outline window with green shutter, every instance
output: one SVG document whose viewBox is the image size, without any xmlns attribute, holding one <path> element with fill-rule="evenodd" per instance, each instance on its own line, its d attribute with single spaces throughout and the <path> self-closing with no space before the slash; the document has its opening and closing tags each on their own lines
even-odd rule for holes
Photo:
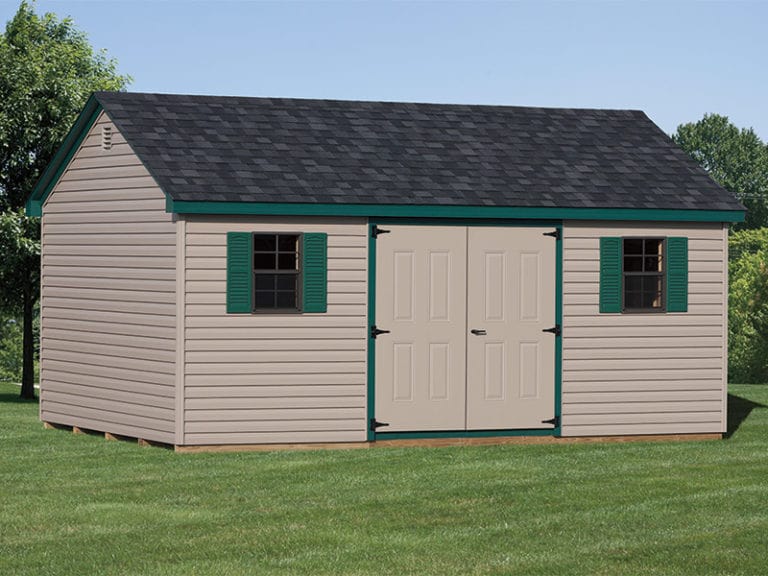
<svg viewBox="0 0 768 576">
<path fill-rule="evenodd" d="M 599 307 L 600 313 L 641 312 L 686 312 L 688 300 L 688 239 L 683 237 L 656 238 L 648 237 L 602 237 L 600 241 L 600 286 Z"/>
<path fill-rule="evenodd" d="M 327 233 L 290 233 L 230 232 L 227 236 L 227 313 L 288 313 L 292 312 L 321 313 L 327 311 Z"/>
<path fill-rule="evenodd" d="M 621 313 L 622 297 L 622 274 L 621 261 L 622 249 L 621 238 L 603 237 L 600 240 L 600 284 L 599 309 L 601 313 Z"/>
<path fill-rule="evenodd" d="M 252 233 L 233 232 L 227 232 L 227 255 L 226 278 L 227 283 L 226 306 L 227 313 L 252 313 L 253 283 L 252 265 L 253 243 Z"/>
<path fill-rule="evenodd" d="M 327 233 L 305 233 L 303 237 L 302 268 L 302 311 L 309 313 L 323 313 L 327 311 Z"/>
<path fill-rule="evenodd" d="M 688 238 L 684 237 L 671 237 L 667 239 L 667 257 L 668 263 L 666 276 L 667 288 L 667 312 L 687 312 L 688 308 Z"/>
</svg>

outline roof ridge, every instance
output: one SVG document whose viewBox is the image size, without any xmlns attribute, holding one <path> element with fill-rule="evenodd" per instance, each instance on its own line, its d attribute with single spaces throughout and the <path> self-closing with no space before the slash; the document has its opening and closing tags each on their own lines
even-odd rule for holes
<svg viewBox="0 0 768 576">
<path fill-rule="evenodd" d="M 401 101 L 393 100 L 374 100 L 327 98 L 233 95 L 195 94 L 156 92 L 104 91 L 98 91 L 93 94 L 100 99 L 115 96 L 119 98 L 129 98 L 130 96 L 189 99 L 219 99 L 279 102 L 286 103 L 299 103 L 310 104 L 323 103 L 344 105 L 345 104 L 411 106 L 458 107 L 493 109 L 559 111 L 590 112 L 630 112 L 646 115 L 642 109 L 626 108 L 569 107 L 551 106 L 532 106 L 513 104 L 470 103 L 452 102 Z"/>
</svg>

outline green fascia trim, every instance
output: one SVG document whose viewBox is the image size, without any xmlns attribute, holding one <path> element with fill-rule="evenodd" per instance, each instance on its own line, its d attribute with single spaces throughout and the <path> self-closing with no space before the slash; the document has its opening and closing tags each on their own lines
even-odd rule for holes
<svg viewBox="0 0 768 576">
<path fill-rule="evenodd" d="M 27 216 L 42 217 L 42 206 L 89 132 L 102 110 L 101 106 L 92 94 L 87 101 L 83 109 L 70 130 L 51 161 L 46 168 L 35 186 L 26 203 Z"/>
<path fill-rule="evenodd" d="M 378 217 L 369 219 L 371 224 L 385 225 L 404 225 L 435 226 L 502 227 L 559 227 L 563 224 L 561 220 L 529 219 L 481 218 L 466 218 L 459 220 L 455 218 L 416 218 Z"/>
<path fill-rule="evenodd" d="M 415 432 L 378 432 L 374 435 L 376 440 L 414 439 L 443 438 L 467 438 L 490 437 L 531 436 L 554 436 L 558 435 L 555 429 L 525 429 L 523 430 L 475 430 L 453 431 Z"/>
<path fill-rule="evenodd" d="M 562 415 L 562 361 L 563 323 L 563 299 L 562 295 L 563 287 L 563 229 L 562 225 L 558 225 L 559 236 L 556 242 L 556 280 L 555 303 L 556 325 L 561 326 L 561 331 L 560 335 L 555 336 L 555 372 L 554 376 L 555 380 L 554 385 L 555 405 L 554 409 L 556 421 L 558 424 L 554 429 L 554 435 L 558 437 L 561 436 Z"/>
<path fill-rule="evenodd" d="M 376 243 L 372 233 L 374 224 L 370 222 L 366 227 L 368 239 L 368 323 L 367 327 L 368 337 L 367 360 L 367 394 L 368 402 L 367 407 L 366 432 L 368 441 L 374 441 L 376 436 L 375 431 L 371 430 L 369 424 L 375 416 L 375 339 L 371 337 L 370 328 L 375 323 L 376 281 Z"/>
<path fill-rule="evenodd" d="M 217 202 L 175 201 L 168 199 L 167 211 L 186 214 L 271 215 L 342 216 L 468 219 L 473 218 L 574 220 L 686 221 L 711 222 L 743 222 L 745 215 L 742 211 L 637 209 L 593 208 L 517 207 L 458 206 L 434 205 L 382 205 L 360 204 L 279 203 Z"/>
</svg>

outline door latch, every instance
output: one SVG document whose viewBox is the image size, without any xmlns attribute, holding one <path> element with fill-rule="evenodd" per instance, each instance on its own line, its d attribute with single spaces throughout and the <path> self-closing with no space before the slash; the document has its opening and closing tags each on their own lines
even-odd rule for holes
<svg viewBox="0 0 768 576">
<path fill-rule="evenodd" d="M 471 329 L 471 333 L 474 335 L 482 336 L 483 335 L 487 335 L 487 333 L 485 329 Z"/>
<path fill-rule="evenodd" d="M 385 427 L 389 426 L 389 423 L 378 422 L 375 418 L 371 418 L 369 422 L 369 430 L 375 432 L 377 428 L 381 427 Z"/>
<path fill-rule="evenodd" d="M 376 325 L 372 325 L 370 331 L 370 337 L 374 339 L 376 339 L 378 335 L 383 334 L 390 333 L 390 331 L 388 330 L 379 329 Z"/>
<path fill-rule="evenodd" d="M 552 333 L 556 336 L 560 336 L 562 332 L 561 327 L 558 323 L 554 327 L 546 329 L 543 329 L 542 332 Z"/>
</svg>

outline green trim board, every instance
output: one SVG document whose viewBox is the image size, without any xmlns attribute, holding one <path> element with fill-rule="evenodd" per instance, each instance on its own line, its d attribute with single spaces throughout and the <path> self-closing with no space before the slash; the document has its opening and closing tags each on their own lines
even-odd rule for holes
<svg viewBox="0 0 768 576">
<path fill-rule="evenodd" d="M 42 207 L 46 199 L 64 172 L 98 117 L 102 111 L 102 107 L 92 94 L 87 101 L 82 111 L 38 181 L 26 202 L 26 211 L 28 216 L 42 217 Z"/>
<path fill-rule="evenodd" d="M 740 222 L 744 220 L 744 211 L 638 209 L 616 208 L 579 208 L 484 206 L 364 204 L 292 203 L 212 202 L 175 201 L 167 197 L 166 211 L 185 214 L 258 215 L 349 216 L 407 218 L 445 218 L 461 220 L 493 218 L 497 219 L 536 220 L 547 219 L 556 220 L 668 221 L 687 222 Z"/>
<path fill-rule="evenodd" d="M 404 218 L 383 217 L 375 219 L 375 224 L 386 226 L 387 224 L 396 225 L 444 226 L 466 226 L 471 227 L 482 226 L 491 227 L 495 226 L 500 227 L 561 227 L 561 221 L 555 219 L 551 220 L 523 219 L 493 218 L 464 218 L 459 221 L 449 218 Z"/>
<path fill-rule="evenodd" d="M 553 434 L 558 437 L 561 436 L 562 414 L 562 363 L 563 321 L 563 227 L 560 223 L 557 227 L 558 234 L 556 244 L 556 274 L 555 309 L 556 325 L 561 327 L 560 334 L 555 335 L 555 376 L 554 389 L 555 401 L 555 418 L 556 424 Z"/>
<path fill-rule="evenodd" d="M 366 330 L 368 334 L 367 363 L 367 394 L 368 402 L 367 406 L 366 435 L 368 441 L 374 441 L 377 435 L 370 425 L 375 417 L 375 341 L 369 328 L 375 324 L 376 318 L 375 310 L 376 296 L 376 240 L 373 234 L 375 223 L 369 221 L 366 227 L 368 240 L 368 322 Z"/>
<path fill-rule="evenodd" d="M 436 438 L 474 438 L 497 437 L 536 436 L 560 436 L 554 429 L 523 429 L 519 430 L 478 430 L 456 431 L 409 432 L 380 432 L 375 435 L 377 440 L 423 439 Z"/>
<path fill-rule="evenodd" d="M 396 224 L 401 225 L 437 225 L 474 226 L 478 225 L 515 227 L 536 225 L 541 226 L 553 225 L 557 231 L 555 256 L 556 260 L 555 321 L 557 325 L 562 327 L 563 306 L 562 299 L 563 273 L 563 222 L 528 222 L 516 220 L 501 220 L 476 222 L 470 219 L 447 221 L 439 218 L 427 219 L 410 219 L 383 218 L 379 219 L 369 219 L 367 227 L 368 247 L 368 302 L 367 401 L 366 438 L 368 442 L 383 439 L 450 438 L 508 436 L 561 436 L 562 406 L 562 332 L 555 336 L 555 358 L 554 393 L 555 399 L 554 414 L 558 426 L 552 429 L 473 431 L 466 430 L 434 432 L 377 432 L 371 429 L 369 425 L 375 417 L 375 340 L 369 330 L 376 322 L 375 304 L 376 300 L 376 239 L 373 233 L 376 225 Z"/>
</svg>

